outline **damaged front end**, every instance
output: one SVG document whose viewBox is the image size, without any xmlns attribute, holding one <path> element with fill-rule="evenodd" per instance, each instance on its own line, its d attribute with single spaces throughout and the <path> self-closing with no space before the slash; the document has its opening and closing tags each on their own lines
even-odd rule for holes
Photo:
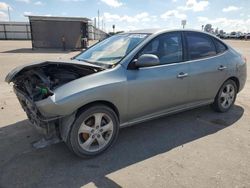
<svg viewBox="0 0 250 188">
<path fill-rule="evenodd" d="M 57 94 L 53 92 L 58 88 L 67 83 L 85 76 L 99 72 L 105 69 L 101 68 L 101 67 L 86 63 L 68 62 L 47 62 L 49 61 L 16 68 L 11 71 L 6 77 L 5 81 L 9 83 L 12 82 L 13 84 L 14 91 L 22 107 L 26 113 L 28 118 L 33 125 L 44 135 L 46 139 L 52 139 L 50 138 L 60 137 L 60 124 L 69 121 L 67 120 L 72 118 L 66 116 L 62 116 L 48 115 L 43 112 L 40 112 L 37 107 L 36 103 Z"/>
</svg>

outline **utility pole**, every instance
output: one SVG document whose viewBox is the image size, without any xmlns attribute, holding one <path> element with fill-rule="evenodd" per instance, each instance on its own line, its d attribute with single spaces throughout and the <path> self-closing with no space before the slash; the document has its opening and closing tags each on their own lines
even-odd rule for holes
<svg viewBox="0 0 250 188">
<path fill-rule="evenodd" d="M 104 19 L 102 17 L 102 30 L 104 30 Z"/>
<path fill-rule="evenodd" d="M 100 29 L 100 17 L 99 8 L 98 11 L 98 29 Z"/>
<path fill-rule="evenodd" d="M 103 31 L 105 31 L 105 21 L 104 14 L 102 20 L 103 18 Z"/>
<path fill-rule="evenodd" d="M 10 7 L 8 5 L 8 13 L 9 23 L 11 20 L 10 11 Z"/>
<path fill-rule="evenodd" d="M 94 41 L 96 38 L 96 18 L 94 18 L 94 25 L 93 29 L 94 35 Z"/>
<path fill-rule="evenodd" d="M 96 29 L 96 18 L 94 18 L 94 26 Z"/>
</svg>

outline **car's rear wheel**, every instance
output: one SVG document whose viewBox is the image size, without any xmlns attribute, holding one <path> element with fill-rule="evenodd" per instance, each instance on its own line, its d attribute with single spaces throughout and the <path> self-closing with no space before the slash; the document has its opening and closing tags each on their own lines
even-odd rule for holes
<svg viewBox="0 0 250 188">
<path fill-rule="evenodd" d="M 81 157 L 89 157 L 97 155 L 103 152 L 107 149 L 112 146 L 116 139 L 118 135 L 119 129 L 119 123 L 118 118 L 115 112 L 111 108 L 101 105 L 93 106 L 84 110 L 80 112 L 75 121 L 71 129 L 67 140 L 67 144 L 72 151 L 77 155 Z"/>
<path fill-rule="evenodd" d="M 237 87 L 234 81 L 232 80 L 227 80 L 221 87 L 218 93 L 217 94 L 213 104 L 212 105 L 213 109 L 218 112 L 225 112 L 229 110 L 233 105 L 235 101 L 237 94 Z"/>
</svg>

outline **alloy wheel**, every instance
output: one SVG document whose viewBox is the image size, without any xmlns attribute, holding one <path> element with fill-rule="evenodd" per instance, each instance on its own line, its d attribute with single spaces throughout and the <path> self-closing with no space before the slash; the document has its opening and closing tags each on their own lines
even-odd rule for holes
<svg viewBox="0 0 250 188">
<path fill-rule="evenodd" d="M 78 131 L 78 142 L 80 146 L 83 149 L 90 152 L 95 152 L 100 150 L 106 146 L 109 142 L 111 139 L 113 134 L 114 124 L 112 121 L 111 117 L 105 113 L 94 113 L 83 121 Z"/>
<path fill-rule="evenodd" d="M 233 85 L 229 83 L 225 85 L 221 93 L 220 98 L 220 103 L 223 108 L 226 109 L 230 107 L 234 101 L 235 95 L 235 89 Z"/>
</svg>

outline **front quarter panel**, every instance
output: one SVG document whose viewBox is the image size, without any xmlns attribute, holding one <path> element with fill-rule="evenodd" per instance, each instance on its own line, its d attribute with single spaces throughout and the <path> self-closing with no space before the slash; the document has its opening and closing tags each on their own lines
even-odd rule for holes
<svg viewBox="0 0 250 188">
<path fill-rule="evenodd" d="M 126 81 L 125 70 L 122 66 L 118 65 L 114 68 L 110 69 L 81 78 L 68 83 L 60 87 L 54 91 L 54 95 L 46 99 L 37 102 L 36 104 L 38 108 L 43 115 L 50 116 L 63 116 L 68 115 L 72 113 L 81 107 L 92 102 L 99 101 L 106 101 L 111 103 L 115 105 L 121 115 L 120 118 L 121 123 L 126 119 L 127 109 L 127 102 Z"/>
</svg>

